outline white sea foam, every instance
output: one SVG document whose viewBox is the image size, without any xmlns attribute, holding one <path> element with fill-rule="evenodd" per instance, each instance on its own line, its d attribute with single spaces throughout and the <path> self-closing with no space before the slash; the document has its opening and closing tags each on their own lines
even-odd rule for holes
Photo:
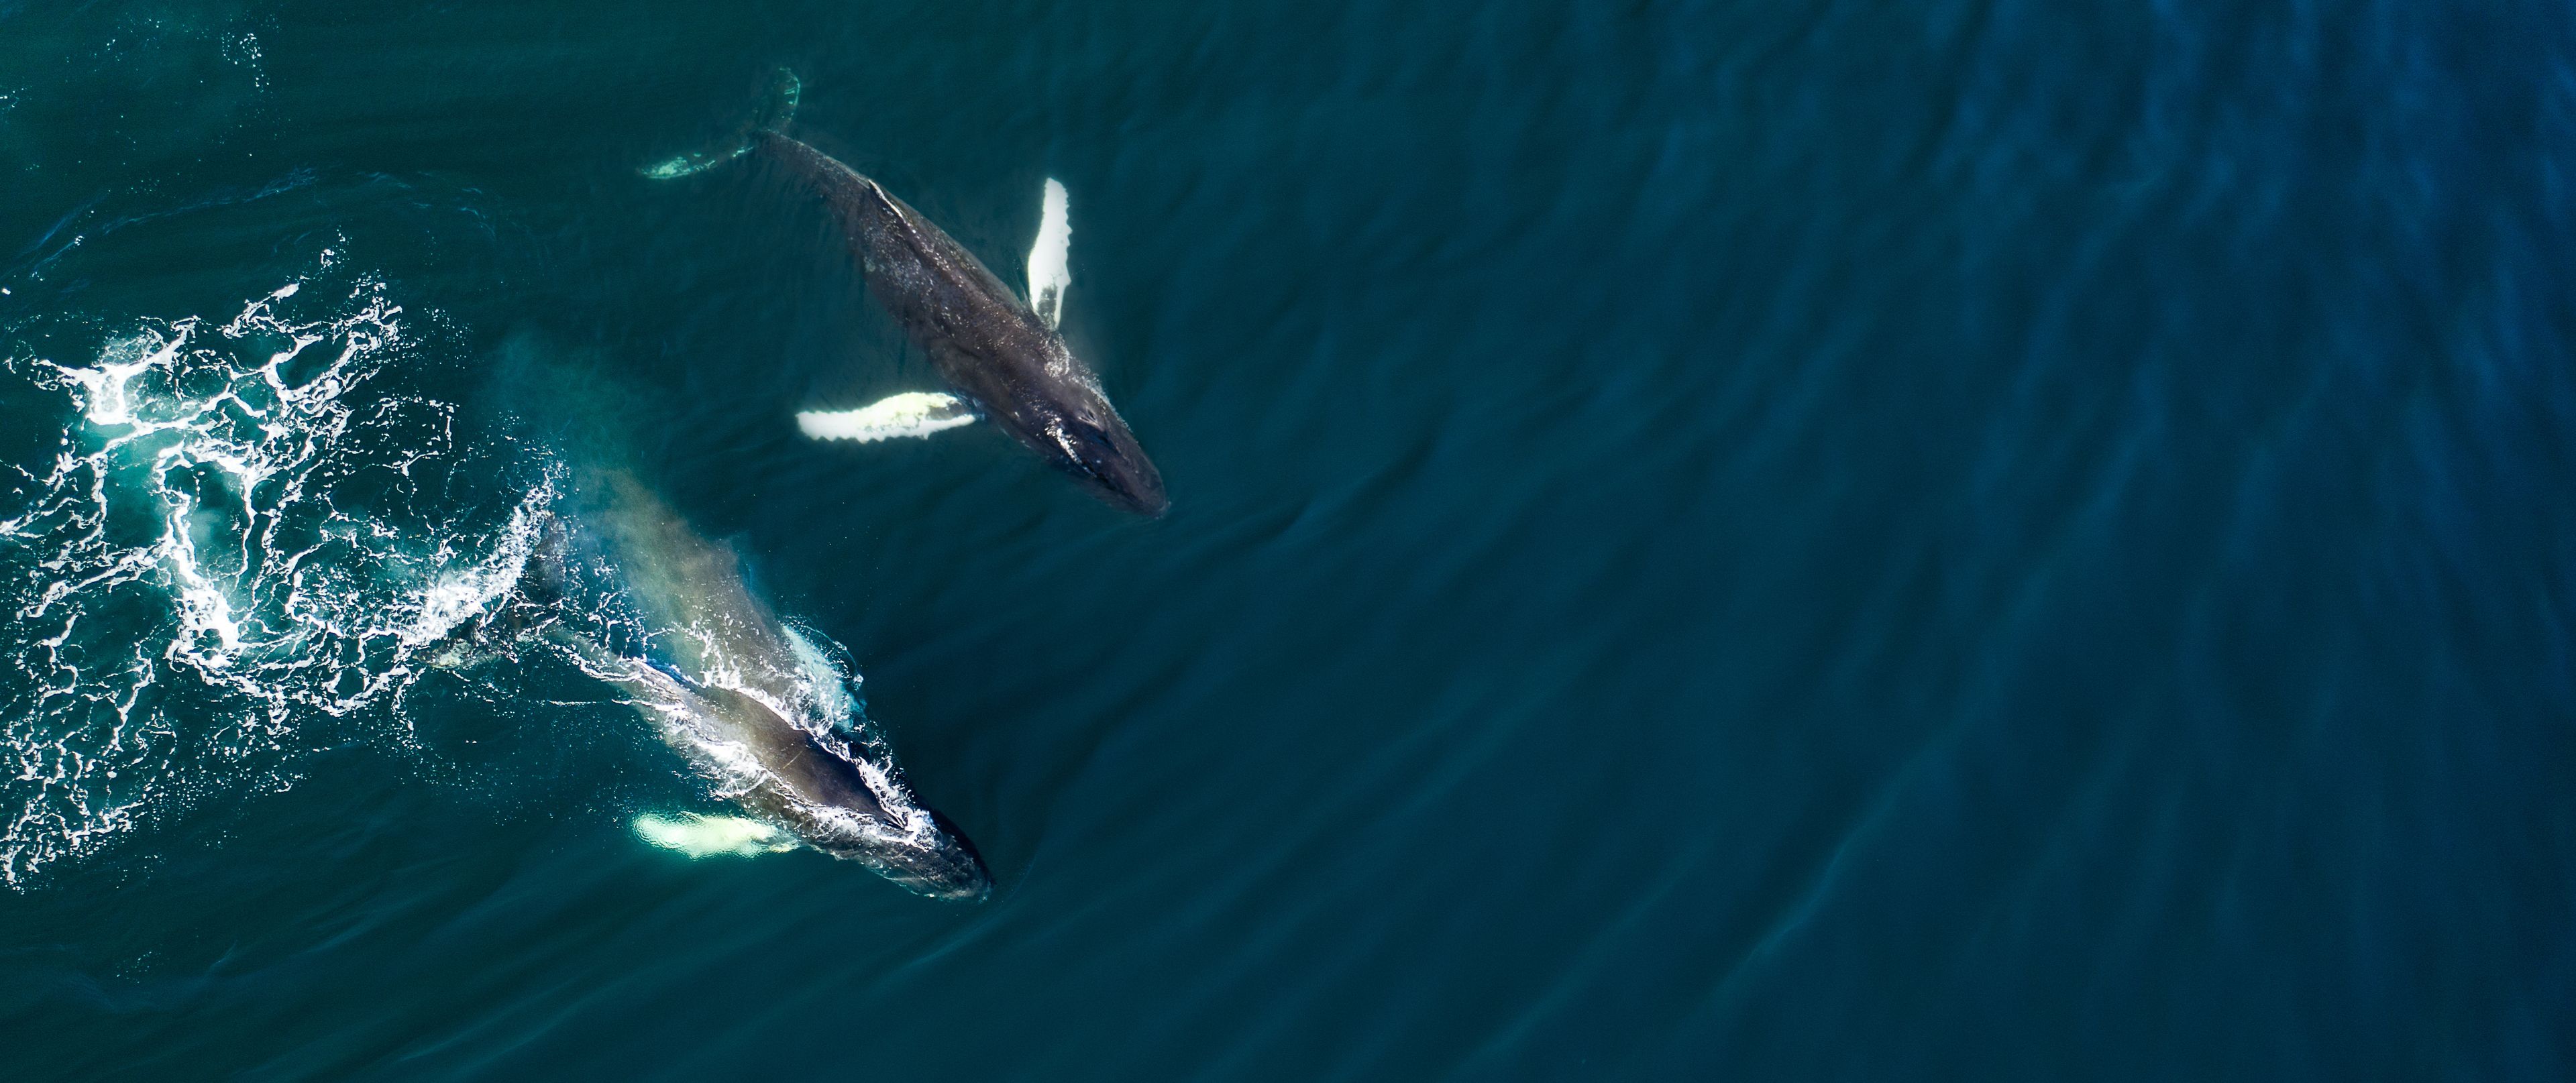
<svg viewBox="0 0 2576 1083">
<path fill-rule="evenodd" d="M 13 356 L 3 377 L 32 380 L 31 401 L 58 394 L 64 430 L 51 462 L 21 465 L 22 484 L 0 506 L 0 827 L 0 882 L 23 888 L 42 870 L 210 795 L 292 786 L 296 751 L 351 737 L 329 723 L 405 728 L 393 705 L 420 671 L 415 653 L 493 603 L 526 562 L 548 491 L 541 489 L 497 527 L 476 528 L 439 473 L 459 459 L 451 406 L 390 387 L 395 362 L 410 356 L 406 328 L 382 281 L 336 269 L 338 254 L 325 251 L 316 270 L 248 302 L 228 319 L 143 320 L 89 347 L 87 360 Z"/>
<path fill-rule="evenodd" d="M 517 585 L 535 549 L 547 509 L 544 498 L 514 507 L 510 520 L 489 556 L 478 562 L 454 564 L 436 576 L 422 592 L 412 621 L 398 633 L 401 644 L 414 648 L 442 641 L 461 625 L 487 612 Z"/>
<path fill-rule="evenodd" d="M 792 626 L 784 626 L 783 631 L 800 670 L 801 680 L 794 686 L 809 699 L 813 718 L 832 722 L 858 717 L 860 705 L 849 689 L 861 680 L 852 669 L 831 657 L 805 634 Z M 816 730 L 825 733 L 829 726 Z"/>
<path fill-rule="evenodd" d="M 814 439 L 872 442 L 902 437 L 924 438 L 934 433 L 972 423 L 976 416 L 965 401 L 948 393 L 908 392 L 894 395 L 857 409 L 842 411 L 806 411 L 795 415 L 801 432 Z"/>
</svg>

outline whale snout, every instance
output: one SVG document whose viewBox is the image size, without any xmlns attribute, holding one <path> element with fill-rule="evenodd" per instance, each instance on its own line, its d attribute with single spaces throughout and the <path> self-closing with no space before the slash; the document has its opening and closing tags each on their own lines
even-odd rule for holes
<svg viewBox="0 0 2576 1083">
<path fill-rule="evenodd" d="M 1026 441 L 1068 472 L 1085 481 L 1093 494 L 1113 506 L 1151 518 L 1160 517 L 1170 507 L 1163 480 L 1125 425 L 1104 409 L 1106 416 L 1097 424 L 1075 419 L 1056 419 L 1047 428 L 1045 438 Z"/>
<path fill-rule="evenodd" d="M 923 895 L 948 901 L 967 902 L 979 902 L 989 896 L 993 886 L 989 872 L 969 854 L 963 863 L 951 866 L 940 877 L 907 885 Z"/>
<path fill-rule="evenodd" d="M 930 814 L 937 828 L 928 844 L 886 860 L 886 854 L 879 857 L 889 877 L 918 894 L 950 901 L 979 902 L 990 894 L 993 884 L 990 873 L 971 843 L 946 817 L 934 811 Z"/>
<path fill-rule="evenodd" d="M 879 834 L 855 838 L 845 834 L 829 838 L 808 837 L 805 841 L 826 853 L 868 866 L 880 875 L 919 895 L 951 901 L 978 902 L 989 895 L 994 885 L 990 873 L 972 844 L 944 815 L 930 811 L 934 827 L 929 832 L 897 840 Z"/>
</svg>

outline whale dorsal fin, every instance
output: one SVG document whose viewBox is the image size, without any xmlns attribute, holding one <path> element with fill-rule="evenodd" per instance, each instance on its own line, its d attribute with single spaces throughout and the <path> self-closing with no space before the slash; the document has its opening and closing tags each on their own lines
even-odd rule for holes
<svg viewBox="0 0 2576 1083">
<path fill-rule="evenodd" d="M 806 436 L 817 439 L 874 442 L 900 437 L 924 438 L 939 431 L 972 423 L 977 416 L 967 401 L 947 393 L 909 392 L 892 395 L 862 408 L 840 411 L 807 411 L 796 414 L 797 425 Z"/>
<path fill-rule="evenodd" d="M 1042 199 L 1042 221 L 1028 258 L 1027 287 L 1031 307 L 1050 328 L 1060 325 L 1063 297 L 1070 282 L 1068 255 L 1070 231 L 1066 190 L 1059 181 L 1049 177 L 1045 182 Z"/>
</svg>

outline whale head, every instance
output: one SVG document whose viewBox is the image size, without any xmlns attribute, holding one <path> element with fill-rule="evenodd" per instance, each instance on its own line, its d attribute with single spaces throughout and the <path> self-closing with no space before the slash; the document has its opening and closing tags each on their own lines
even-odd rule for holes
<svg viewBox="0 0 2576 1083">
<path fill-rule="evenodd" d="M 1021 438 L 1059 468 L 1086 482 L 1091 493 L 1114 506 L 1151 518 L 1161 516 L 1170 506 L 1161 476 L 1121 418 L 1100 398 L 1096 409 L 1048 411 L 1033 433 L 1023 433 Z"/>
<path fill-rule="evenodd" d="M 882 876 L 915 893 L 937 899 L 966 902 L 980 901 L 990 894 L 994 881 L 973 846 L 945 817 L 931 811 L 928 830 L 918 830 L 899 840 L 874 839 L 861 841 L 809 838 L 808 842 L 827 853 L 867 865 Z"/>
<path fill-rule="evenodd" d="M 663 736 L 722 784 L 748 812 L 820 852 L 859 864 L 917 894 L 955 901 L 977 901 L 991 893 L 992 878 L 972 845 L 951 821 L 920 804 L 888 757 L 868 751 L 837 731 L 815 732 L 791 722 L 754 695 L 695 681 L 672 663 L 650 658 L 620 662 L 594 671 L 613 675 L 638 697 L 637 706 L 660 722 Z"/>
<path fill-rule="evenodd" d="M 787 722 L 751 697 L 718 689 L 701 688 L 700 699 L 736 720 L 735 747 L 758 761 L 766 782 L 745 798 L 748 805 L 769 808 L 807 844 L 837 858 L 855 861 L 913 892 L 936 898 L 974 902 L 989 894 L 993 881 L 976 851 L 951 821 L 920 804 L 888 760 L 871 760 L 838 736 L 817 735 Z"/>
</svg>

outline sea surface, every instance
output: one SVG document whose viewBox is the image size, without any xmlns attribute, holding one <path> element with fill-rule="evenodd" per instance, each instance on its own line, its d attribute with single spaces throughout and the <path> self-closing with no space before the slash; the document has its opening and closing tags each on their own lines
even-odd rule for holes
<svg viewBox="0 0 2576 1083">
<path fill-rule="evenodd" d="M 0 0 L 0 1080 L 2561 1080 L 2576 1076 L 2576 17 L 2564 2 L 1915 0 L 1447 3 L 449 3 Z M 919 796 L 975 842 L 998 884 L 980 904 L 932 901 L 816 851 L 696 858 L 647 844 L 638 821 L 730 809 L 614 690 L 530 648 L 454 665 L 440 637 L 514 589 L 533 515 L 576 495 L 542 402 L 504 376 L 531 363 L 579 373 L 587 409 L 623 424 L 641 477 L 842 665 Z M 1070 193 L 1066 331 L 1164 473 L 1173 508 L 1151 521 L 1100 504 L 989 425 L 865 446 L 803 438 L 792 416 L 938 386 L 926 358 L 875 304 L 813 197 L 752 160 L 662 182 L 640 171 L 738 128 L 782 68 L 802 83 L 793 131 L 884 183 L 1016 285 L 1051 177 Z"/>
</svg>

